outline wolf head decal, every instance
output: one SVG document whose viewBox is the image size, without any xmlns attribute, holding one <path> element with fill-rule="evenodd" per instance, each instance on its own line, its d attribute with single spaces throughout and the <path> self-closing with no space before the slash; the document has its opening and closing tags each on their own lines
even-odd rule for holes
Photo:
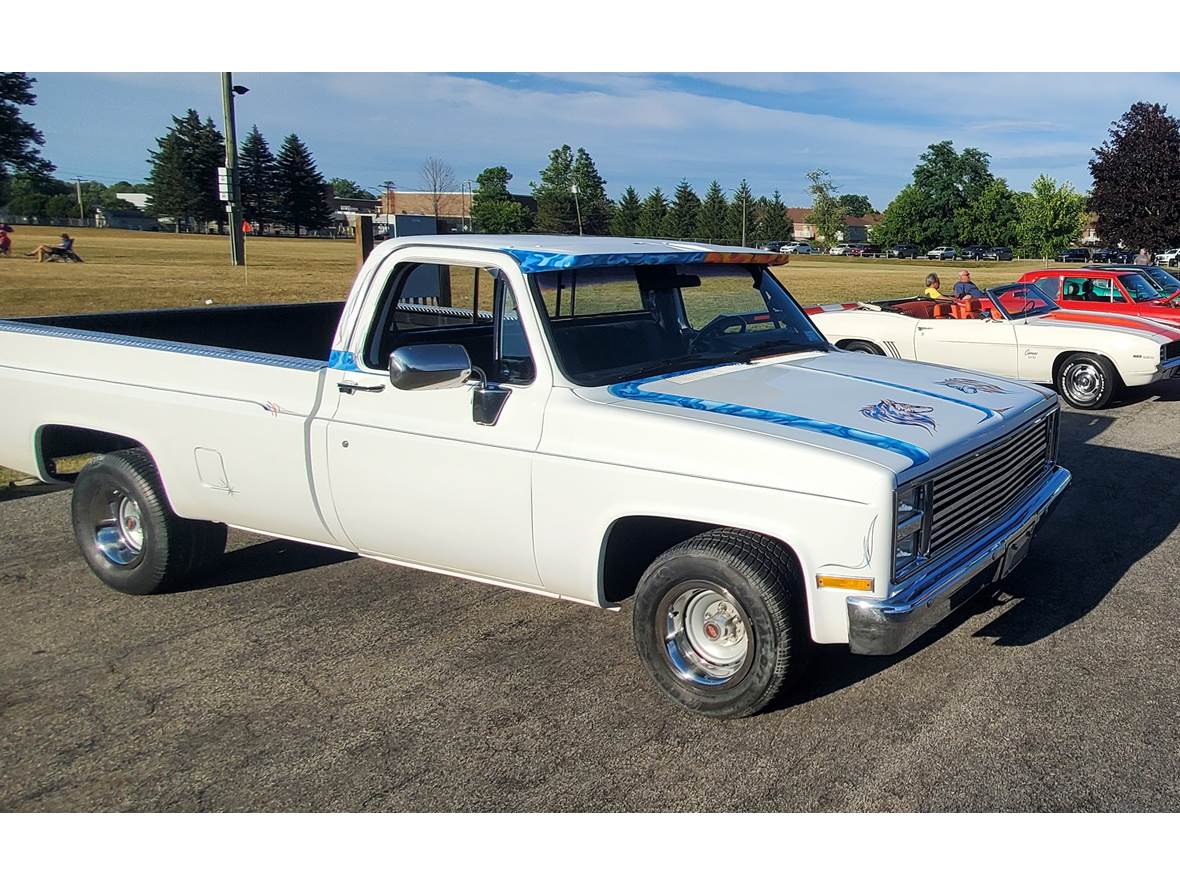
<svg viewBox="0 0 1180 885">
<path fill-rule="evenodd" d="M 914 405 L 884 399 L 876 404 L 866 406 L 860 409 L 861 414 L 869 418 L 883 422 L 922 427 L 932 436 L 937 429 L 937 422 L 928 414 L 934 411 L 932 407 Z"/>
<path fill-rule="evenodd" d="M 955 377 L 936 382 L 940 385 L 950 387 L 968 394 L 984 393 L 1003 394 L 1007 392 L 997 385 L 988 382 L 965 378 Z"/>
</svg>

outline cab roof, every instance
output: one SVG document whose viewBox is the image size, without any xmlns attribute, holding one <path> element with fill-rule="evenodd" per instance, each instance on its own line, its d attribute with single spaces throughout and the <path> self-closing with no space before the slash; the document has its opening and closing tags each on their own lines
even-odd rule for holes
<svg viewBox="0 0 1180 885">
<path fill-rule="evenodd" d="M 388 251 L 409 245 L 423 245 L 458 248 L 473 248 L 503 252 L 515 258 L 525 272 L 625 265 L 723 263 L 779 265 L 789 262 L 788 255 L 757 249 L 700 243 L 619 237 L 569 236 L 527 234 L 502 235 L 457 234 L 416 236 L 392 239 L 383 244 Z"/>
</svg>

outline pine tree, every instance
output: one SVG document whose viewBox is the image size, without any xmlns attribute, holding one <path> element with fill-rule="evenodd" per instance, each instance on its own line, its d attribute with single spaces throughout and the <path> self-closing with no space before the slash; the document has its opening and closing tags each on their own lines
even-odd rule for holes
<svg viewBox="0 0 1180 885">
<path fill-rule="evenodd" d="M 671 237 L 679 239 L 691 239 L 695 234 L 701 201 L 686 179 L 682 179 L 674 193 L 673 202 L 665 222 L 665 235 Z"/>
<path fill-rule="evenodd" d="M 550 151 L 548 166 L 540 172 L 540 183 L 529 183 L 537 204 L 536 227 L 541 231 L 551 233 L 577 233 L 576 211 L 571 186 L 574 161 L 574 152 L 568 144 Z"/>
<path fill-rule="evenodd" d="M 726 239 L 744 245 L 749 241 L 753 230 L 754 216 L 754 198 L 746 180 L 744 178 L 735 192 L 733 201 L 729 205 Z"/>
<path fill-rule="evenodd" d="M 781 198 L 780 192 L 776 189 L 773 193 L 772 199 L 765 205 L 765 215 L 762 226 L 762 231 L 766 241 L 772 241 L 781 242 L 791 240 L 793 233 L 793 224 L 787 213 L 787 208 Z"/>
<path fill-rule="evenodd" d="M 634 187 L 628 186 L 620 199 L 615 205 L 614 211 L 610 226 L 610 233 L 615 236 L 624 237 L 633 237 L 638 236 L 642 206 L 640 199 Z"/>
<path fill-rule="evenodd" d="M 183 117 L 172 117 L 172 123 L 165 135 L 157 139 L 158 151 L 149 151 L 151 166 L 149 181 L 151 210 L 157 215 L 170 216 L 175 220 L 177 230 L 190 219 L 200 223 L 222 218 L 221 205 L 218 194 L 216 168 L 224 162 L 224 143 L 211 118 L 202 123 L 196 111 L 190 108 Z"/>
<path fill-rule="evenodd" d="M 266 140 L 255 124 L 243 141 L 239 155 L 239 175 L 242 205 L 244 218 L 255 225 L 274 221 L 277 162 Z"/>
<path fill-rule="evenodd" d="M 637 234 L 641 237 L 656 238 L 664 236 L 665 222 L 669 207 L 668 202 L 658 185 L 644 201 L 641 207 Z"/>
<path fill-rule="evenodd" d="M 718 182 L 715 180 L 710 183 L 697 215 L 697 222 L 694 236 L 703 242 L 718 243 L 727 238 L 727 218 L 729 206 L 724 193 Z"/>
<path fill-rule="evenodd" d="M 606 182 L 599 173 L 589 153 L 584 148 L 578 147 L 571 170 L 571 177 L 578 190 L 576 210 L 580 209 L 583 233 L 589 235 L 601 235 L 607 233 L 613 211 L 613 207 L 606 193 Z"/>
<path fill-rule="evenodd" d="M 331 211 L 324 197 L 326 184 L 321 174 L 317 171 L 311 152 L 293 132 L 283 142 L 277 161 L 277 218 L 294 230 L 296 236 L 300 235 L 300 228 L 317 229 L 325 227 L 330 223 Z"/>
<path fill-rule="evenodd" d="M 45 176 L 55 168 L 40 156 L 40 148 L 44 143 L 43 135 L 35 126 L 21 119 L 20 107 L 30 107 L 36 105 L 36 97 L 32 90 L 36 80 L 20 72 L 0 72 L 0 185 L 4 185 L 13 171 Z"/>
</svg>

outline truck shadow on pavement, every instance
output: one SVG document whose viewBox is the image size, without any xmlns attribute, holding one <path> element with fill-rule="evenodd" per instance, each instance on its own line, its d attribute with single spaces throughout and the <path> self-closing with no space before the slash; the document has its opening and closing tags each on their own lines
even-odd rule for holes
<svg viewBox="0 0 1180 885">
<path fill-rule="evenodd" d="M 186 592 L 227 586 L 304 571 L 355 559 L 357 554 L 280 539 L 275 539 L 228 551 L 217 565 L 177 592 Z"/>
<path fill-rule="evenodd" d="M 1174 494 L 1180 483 L 1180 458 L 1101 445 L 1093 440 L 1123 416 L 1115 410 L 1113 418 L 1101 413 L 1062 412 L 1060 463 L 1072 472 L 1073 481 L 1058 506 L 1035 539 L 1028 558 L 1011 577 L 964 606 L 895 657 L 857 657 L 841 647 L 823 646 L 816 649 L 814 672 L 806 685 L 785 695 L 778 707 L 791 707 L 829 694 L 868 678 L 909 657 L 963 625 L 966 620 L 1001 605 L 1007 610 L 972 634 L 1003 646 L 1025 646 L 1038 642 L 1087 616 L 1133 567 L 1168 539 L 1180 523 L 1180 501 Z"/>
</svg>

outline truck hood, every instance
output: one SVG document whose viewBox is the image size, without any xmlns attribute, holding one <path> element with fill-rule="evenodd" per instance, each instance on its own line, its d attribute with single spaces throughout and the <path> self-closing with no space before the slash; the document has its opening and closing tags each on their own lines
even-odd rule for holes
<svg viewBox="0 0 1180 885">
<path fill-rule="evenodd" d="M 803 444 L 842 452 L 878 463 L 898 473 L 923 472 L 972 450 L 1046 409 L 1056 398 L 1053 393 L 1010 380 L 969 371 L 856 353 L 827 352 L 690 370 L 578 391 L 580 397 L 611 406 L 640 410 L 781 437 Z"/>
</svg>

